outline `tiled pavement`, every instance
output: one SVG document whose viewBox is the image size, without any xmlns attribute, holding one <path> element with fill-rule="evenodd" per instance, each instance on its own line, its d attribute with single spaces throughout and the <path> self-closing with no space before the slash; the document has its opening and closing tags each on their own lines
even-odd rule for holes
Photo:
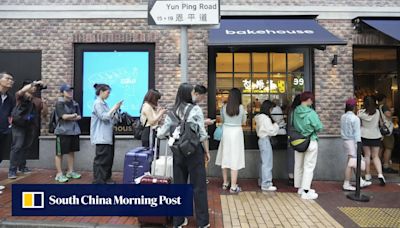
<svg viewBox="0 0 400 228">
<path fill-rule="evenodd" d="M 394 183 L 381 187 L 376 184 L 365 189 L 363 193 L 371 196 L 371 200 L 368 204 L 351 201 L 346 198 L 346 193 L 341 190 L 342 183 L 338 182 L 314 181 L 313 186 L 320 196 L 316 201 L 308 201 L 302 200 L 298 197 L 295 189 L 286 185 L 285 181 L 275 181 L 278 188 L 278 193 L 262 193 L 257 186 L 257 180 L 240 180 L 240 184 L 245 191 L 237 195 L 231 195 L 221 190 L 221 180 L 217 178 L 212 178 L 208 187 L 210 218 L 211 227 L 318 227 L 359 227 L 356 223 L 344 213 L 343 208 L 353 208 L 349 214 L 358 215 L 354 208 L 400 208 L 400 185 Z M 70 223 L 87 223 L 112 226 L 117 225 L 138 225 L 136 217 L 113 217 L 109 216 L 93 217 L 11 217 L 11 183 L 54 183 L 54 170 L 35 170 L 32 174 L 20 177 L 15 181 L 6 180 L 6 169 L 0 169 L 0 185 L 6 185 L 7 189 L 0 197 L 0 220 L 13 221 L 38 221 Z M 71 181 L 71 184 L 91 183 L 92 178 L 92 172 L 83 172 L 82 179 Z M 120 183 L 122 179 L 122 173 L 114 173 L 113 178 Z M 194 219 L 190 218 L 189 227 L 195 227 Z M 383 222 L 380 226 L 376 225 L 368 227 L 387 227 Z M 394 180 L 399 180 L 398 175 L 394 174 Z"/>
</svg>

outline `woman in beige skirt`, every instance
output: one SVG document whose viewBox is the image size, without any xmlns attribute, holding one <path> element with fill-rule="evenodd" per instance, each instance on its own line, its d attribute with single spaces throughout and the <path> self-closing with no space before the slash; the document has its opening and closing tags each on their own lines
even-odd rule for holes
<svg viewBox="0 0 400 228">
<path fill-rule="evenodd" d="M 216 165 L 221 166 L 224 181 L 222 187 L 225 191 L 230 187 L 230 193 L 237 193 L 241 191 L 241 189 L 237 184 L 238 170 L 239 170 L 245 167 L 244 140 L 242 125 L 246 123 L 246 114 L 242 102 L 240 89 L 234 88 L 230 90 L 227 104 L 222 107 L 221 112 L 223 133 L 218 150 L 216 161 Z M 231 185 L 228 180 L 228 169 L 230 169 L 231 175 Z"/>
</svg>

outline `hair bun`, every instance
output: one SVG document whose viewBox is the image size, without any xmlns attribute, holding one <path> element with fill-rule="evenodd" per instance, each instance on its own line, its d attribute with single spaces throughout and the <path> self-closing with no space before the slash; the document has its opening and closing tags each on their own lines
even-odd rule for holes
<svg viewBox="0 0 400 228">
<path fill-rule="evenodd" d="M 93 87 L 96 89 L 98 85 L 96 82 Z"/>
</svg>

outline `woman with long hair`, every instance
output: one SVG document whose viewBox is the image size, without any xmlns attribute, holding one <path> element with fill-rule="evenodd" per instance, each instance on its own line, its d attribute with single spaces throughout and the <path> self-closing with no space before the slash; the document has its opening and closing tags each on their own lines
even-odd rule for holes
<svg viewBox="0 0 400 228">
<path fill-rule="evenodd" d="M 271 115 L 272 110 L 274 107 L 274 103 L 268 100 L 267 100 L 262 103 L 261 107 L 260 114 L 255 116 L 256 128 L 257 135 L 259 138 L 258 143 L 260 152 L 261 162 L 260 170 L 261 188 L 262 191 L 276 191 L 277 189 L 272 182 L 273 156 L 272 145 L 271 147 L 270 137 L 275 136 L 278 134 L 280 128 L 278 124 L 273 119 Z"/>
<path fill-rule="evenodd" d="M 143 104 L 141 108 L 140 120 L 142 125 L 145 127 L 142 133 L 141 142 L 142 140 L 142 146 L 147 147 L 151 146 L 150 145 L 149 138 L 151 130 L 156 128 L 158 125 L 163 115 L 167 110 L 163 108 L 158 107 L 158 102 L 161 97 L 161 93 L 158 91 L 154 89 L 150 89 L 146 94 L 144 98 Z"/>
<path fill-rule="evenodd" d="M 221 114 L 223 126 L 223 134 L 219 146 L 216 161 L 216 165 L 221 166 L 224 181 L 222 187 L 225 190 L 230 189 L 230 193 L 238 193 L 242 190 L 237 184 L 238 170 L 245 168 L 244 139 L 242 125 L 246 123 L 246 114 L 242 103 L 242 99 L 240 89 L 234 88 L 230 90 L 227 104 L 223 106 L 220 112 Z M 228 169 L 230 169 L 231 177 L 231 184 L 228 180 Z"/>
<path fill-rule="evenodd" d="M 93 111 L 91 116 L 90 135 L 91 143 L 96 146 L 96 153 L 93 164 L 93 175 L 94 177 L 93 184 L 111 184 L 116 183 L 111 179 L 114 154 L 114 138 L 113 129 L 114 125 L 118 120 L 117 112 L 120 108 L 123 101 L 121 101 L 116 104 L 110 109 L 105 101 L 109 97 L 111 90 L 110 86 L 106 84 L 95 84 L 94 87 L 96 91 L 95 93 L 97 97 L 93 105 Z"/>
<path fill-rule="evenodd" d="M 288 185 L 293 186 L 294 184 L 294 150 L 290 145 L 289 141 L 288 140 L 287 155 L 287 163 L 288 181 Z M 293 115 L 294 111 L 297 107 L 297 106 L 301 105 L 300 94 L 297 94 L 293 100 L 288 112 L 288 121 L 287 119 L 288 125 L 287 130 L 288 134 L 294 129 L 293 124 Z"/>
<path fill-rule="evenodd" d="M 361 120 L 361 138 L 362 142 L 365 161 L 366 165 L 366 169 L 365 180 L 369 181 L 372 179 L 370 171 L 371 156 L 376 169 L 378 173 L 378 178 L 382 187 L 386 184 L 385 179 L 382 173 L 382 166 L 381 161 L 379 157 L 379 152 L 381 144 L 382 135 L 379 128 L 380 114 L 379 110 L 377 108 L 376 99 L 370 96 L 364 97 L 364 109 L 362 109 L 358 112 L 358 116 Z"/>
<path fill-rule="evenodd" d="M 177 152 L 173 152 L 173 172 L 174 184 L 188 184 L 188 178 L 190 175 L 190 182 L 193 186 L 195 210 L 197 226 L 200 227 L 210 227 L 209 220 L 207 193 L 205 162 L 208 162 L 210 158 L 208 146 L 208 136 L 204 126 L 204 118 L 203 113 L 200 107 L 194 103 L 194 90 L 193 86 L 187 83 L 184 83 L 179 86 L 177 93 L 174 107 L 167 116 L 164 123 L 158 131 L 157 137 L 162 138 L 171 135 L 171 128 L 177 125 L 176 117 L 182 120 L 184 120 L 187 111 L 190 110 L 187 117 L 187 122 L 194 123 L 190 126 L 193 126 L 199 140 L 203 144 L 200 144 L 195 152 L 187 156 Z M 184 226 L 188 224 L 187 218 L 181 217 L 174 217 L 173 226 L 178 227 Z"/>
</svg>

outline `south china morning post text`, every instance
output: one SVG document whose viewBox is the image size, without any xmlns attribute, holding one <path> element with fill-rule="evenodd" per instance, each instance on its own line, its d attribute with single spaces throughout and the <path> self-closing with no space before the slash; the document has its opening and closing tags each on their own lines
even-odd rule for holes
<svg viewBox="0 0 400 228">
<path fill-rule="evenodd" d="M 15 216 L 193 216 L 193 192 L 192 185 L 188 184 L 155 185 L 123 185 L 125 184 L 108 185 L 74 184 L 68 185 L 46 184 L 47 185 L 19 184 L 12 185 L 12 215 Z"/>
<path fill-rule="evenodd" d="M 182 205 L 182 197 L 179 196 L 175 197 L 170 197 L 163 195 L 156 197 L 146 197 L 142 195 L 139 197 L 127 197 L 120 195 L 112 197 L 102 197 L 98 195 L 93 196 L 91 195 L 84 195 L 80 197 L 73 195 L 69 197 L 58 197 L 52 194 L 49 198 L 49 205 L 100 205 L 102 206 L 107 205 L 132 205 L 130 206 L 137 205 L 144 206 L 157 207 L 160 205 Z"/>
</svg>

